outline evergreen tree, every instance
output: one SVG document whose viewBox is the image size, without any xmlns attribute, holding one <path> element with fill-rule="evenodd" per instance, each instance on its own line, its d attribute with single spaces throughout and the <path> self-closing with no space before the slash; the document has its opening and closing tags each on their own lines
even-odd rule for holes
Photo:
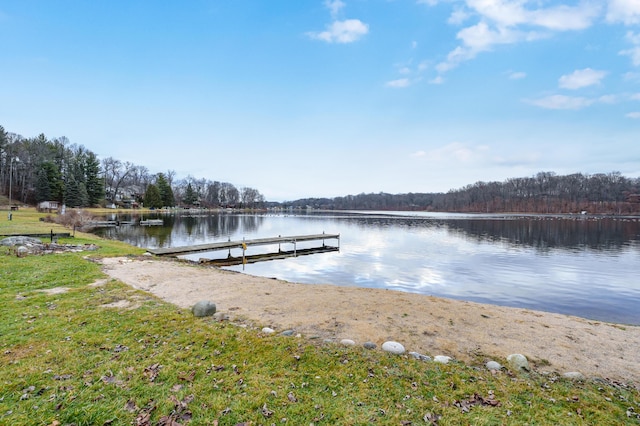
<svg viewBox="0 0 640 426">
<path fill-rule="evenodd" d="M 103 179 L 100 175 L 100 162 L 97 157 L 93 152 L 89 151 L 87 154 L 85 162 L 85 176 L 86 188 L 88 199 L 88 204 L 93 206 L 99 204 L 105 198 L 104 187 L 104 183 Z"/>
<path fill-rule="evenodd" d="M 167 207 L 171 207 L 175 205 L 175 200 L 173 192 L 165 177 L 161 172 L 157 176 L 157 180 L 156 184 L 160 193 L 162 201 L 162 205 Z"/>
<path fill-rule="evenodd" d="M 88 197 L 86 189 L 84 182 L 78 182 L 73 174 L 69 174 L 65 182 L 65 204 L 69 207 L 82 207 L 87 205 L 88 201 Z"/>
<path fill-rule="evenodd" d="M 159 190 L 157 186 L 153 184 L 149 184 L 145 193 L 144 198 L 144 206 L 148 208 L 163 208 L 163 201 Z"/>
<path fill-rule="evenodd" d="M 187 186 L 183 199 L 183 204 L 188 205 L 194 205 L 197 200 L 197 195 L 193 189 L 193 188 L 190 182 Z"/>
<path fill-rule="evenodd" d="M 41 168 L 38 172 L 36 183 L 36 192 L 35 196 L 36 202 L 41 203 L 39 202 L 52 200 L 51 191 L 49 184 L 49 180 L 45 169 Z"/>
<path fill-rule="evenodd" d="M 78 185 L 78 195 L 79 203 L 78 205 L 82 207 L 84 206 L 88 206 L 89 204 L 89 199 L 86 187 L 86 184 L 83 182 L 79 182 Z"/>
<path fill-rule="evenodd" d="M 37 172 L 35 190 L 36 188 L 35 196 L 36 202 L 47 201 L 62 201 L 64 189 L 64 185 L 61 174 L 56 165 L 48 161 L 42 164 Z"/>
</svg>

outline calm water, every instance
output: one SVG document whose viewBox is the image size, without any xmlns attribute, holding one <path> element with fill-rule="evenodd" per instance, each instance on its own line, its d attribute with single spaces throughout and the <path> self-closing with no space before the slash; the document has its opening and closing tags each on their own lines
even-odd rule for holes
<svg viewBox="0 0 640 426">
<path fill-rule="evenodd" d="M 318 283 L 391 289 L 479 302 L 569 314 L 599 320 L 640 325 L 640 218 L 551 217 L 493 216 L 488 215 L 355 213 L 283 215 L 282 214 L 144 215 L 144 219 L 163 218 L 165 227 L 123 226 L 99 229 L 97 233 L 142 247 L 154 248 L 198 244 L 208 242 L 303 234 L 340 233 L 340 251 L 244 265 L 245 273 L 311 284 Z M 275 250 L 267 246 L 248 249 L 248 254 Z M 209 257 L 225 257 L 226 251 Z M 194 261 L 206 255 L 191 256 Z M 242 266 L 226 268 L 241 271 Z"/>
</svg>

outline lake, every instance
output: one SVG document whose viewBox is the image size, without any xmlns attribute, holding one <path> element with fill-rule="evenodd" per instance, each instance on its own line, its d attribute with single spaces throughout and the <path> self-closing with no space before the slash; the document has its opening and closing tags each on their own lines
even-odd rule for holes
<svg viewBox="0 0 640 426">
<path fill-rule="evenodd" d="M 310 284 L 319 283 L 389 289 L 492 304 L 533 309 L 579 316 L 595 320 L 640 325 L 640 217 L 626 217 L 493 215 L 387 212 L 352 212 L 288 214 L 181 213 L 177 214 L 113 215 L 105 219 L 116 220 L 163 219 L 164 226 L 124 225 L 94 230 L 100 235 L 147 248 L 172 247 L 223 241 L 321 233 L 340 234 L 339 251 L 224 268 L 251 274 Z M 251 247 L 247 251 L 262 252 L 269 248 Z M 188 257 L 194 261 L 207 256 L 199 254 Z M 208 257 L 227 256 L 226 251 Z"/>
</svg>

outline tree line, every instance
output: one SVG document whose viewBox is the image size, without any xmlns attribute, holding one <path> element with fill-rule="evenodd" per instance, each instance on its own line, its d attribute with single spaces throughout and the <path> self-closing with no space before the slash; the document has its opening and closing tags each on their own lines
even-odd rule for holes
<svg viewBox="0 0 640 426">
<path fill-rule="evenodd" d="M 143 206 L 153 208 L 180 206 L 216 208 L 221 207 L 244 207 L 255 208 L 262 207 L 265 201 L 263 196 L 257 189 L 246 187 L 238 188 L 233 184 L 188 176 L 183 179 L 175 179 L 175 172 L 170 170 L 165 173 L 151 173 L 146 167 L 110 157 L 101 159 L 94 153 L 81 145 L 73 144 L 65 137 L 49 139 L 43 134 L 29 138 L 8 132 L 0 125 L 0 193 L 8 195 L 11 189 L 10 198 L 16 202 L 34 204 L 44 201 L 57 201 L 71 207 L 106 206 L 127 207 Z"/>
<path fill-rule="evenodd" d="M 640 214 L 640 178 L 628 178 L 617 172 L 606 173 L 558 175 L 553 172 L 542 172 L 530 177 L 511 178 L 501 182 L 478 182 L 444 193 L 411 193 L 399 194 L 377 193 L 350 195 L 332 198 L 307 198 L 284 203 L 266 202 L 264 196 L 256 189 L 247 187 L 239 188 L 230 183 L 189 176 L 176 180 L 176 173 L 171 170 L 161 173 L 151 173 L 146 167 L 110 157 L 102 159 L 82 145 L 73 144 L 65 137 L 49 139 L 43 134 L 30 138 L 7 132 L 0 125 L 0 193 L 8 195 L 11 188 L 11 199 L 21 203 L 34 204 L 44 201 L 58 201 L 70 207 L 103 206 L 134 207 L 142 205 L 154 208 L 179 206 L 215 208 L 236 207 L 257 208 L 270 207 L 328 209 L 339 210 L 406 210 L 444 212 L 482 212 L 573 213 L 584 212 L 602 214 Z"/>
<path fill-rule="evenodd" d="M 511 178 L 501 182 L 477 182 L 458 189 L 453 189 L 446 193 L 415 193 L 399 194 L 377 193 L 362 194 L 331 198 L 308 198 L 285 203 L 284 207 L 344 210 L 391 210 L 476 213 L 501 213 L 516 212 L 557 214 L 586 212 L 594 214 L 640 214 L 640 178 L 625 177 L 618 172 L 591 174 L 578 173 L 567 175 L 558 175 L 553 172 L 541 172 L 531 177 Z"/>
</svg>

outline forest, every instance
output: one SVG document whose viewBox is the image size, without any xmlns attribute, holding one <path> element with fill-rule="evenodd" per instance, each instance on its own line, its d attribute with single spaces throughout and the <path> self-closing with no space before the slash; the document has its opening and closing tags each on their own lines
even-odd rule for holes
<svg viewBox="0 0 640 426">
<path fill-rule="evenodd" d="M 7 131 L 0 125 L 0 194 L 5 194 L 14 202 L 35 205 L 43 201 L 56 201 L 70 207 L 108 206 L 129 208 L 142 206 L 158 208 L 178 206 L 191 207 L 261 207 L 265 200 L 257 189 L 246 187 L 238 188 L 233 184 L 189 176 L 183 179 L 175 179 L 175 172 L 171 170 L 161 173 L 151 173 L 146 167 L 110 157 L 99 159 L 97 155 L 82 145 L 73 144 L 65 137 L 48 139 L 43 133 L 36 137 L 26 138 Z"/>
<path fill-rule="evenodd" d="M 151 173 L 146 167 L 110 157 L 99 159 L 97 155 L 82 145 L 73 144 L 65 137 L 49 139 L 43 134 L 29 138 L 8 132 L 0 125 L 0 194 L 6 194 L 13 202 L 34 205 L 42 201 L 57 201 L 71 207 L 103 206 L 133 208 L 142 206 L 151 207 L 260 208 L 351 210 L 392 210 L 448 212 L 568 214 L 577 213 L 624 215 L 640 214 L 640 178 L 625 177 L 618 172 L 591 174 L 576 173 L 568 175 L 558 175 L 553 172 L 540 172 L 530 177 L 511 178 L 501 182 L 478 182 L 444 193 L 411 193 L 399 194 L 377 193 L 349 195 L 332 198 L 308 198 L 285 202 L 268 202 L 257 189 L 246 187 L 238 188 L 231 183 L 190 176 L 178 180 L 174 171 Z"/>
<path fill-rule="evenodd" d="M 352 210 L 402 210 L 442 212 L 487 213 L 525 213 L 558 214 L 579 213 L 624 215 L 640 213 L 640 178 L 628 178 L 617 172 L 590 175 L 579 173 L 567 175 L 558 175 L 553 172 L 539 172 L 535 176 L 508 179 L 502 182 L 479 182 L 444 193 L 418 193 L 396 194 L 379 193 L 363 194 L 332 198 L 309 198 L 286 203 L 287 207 L 302 208 L 306 206 L 319 209 Z"/>
</svg>

